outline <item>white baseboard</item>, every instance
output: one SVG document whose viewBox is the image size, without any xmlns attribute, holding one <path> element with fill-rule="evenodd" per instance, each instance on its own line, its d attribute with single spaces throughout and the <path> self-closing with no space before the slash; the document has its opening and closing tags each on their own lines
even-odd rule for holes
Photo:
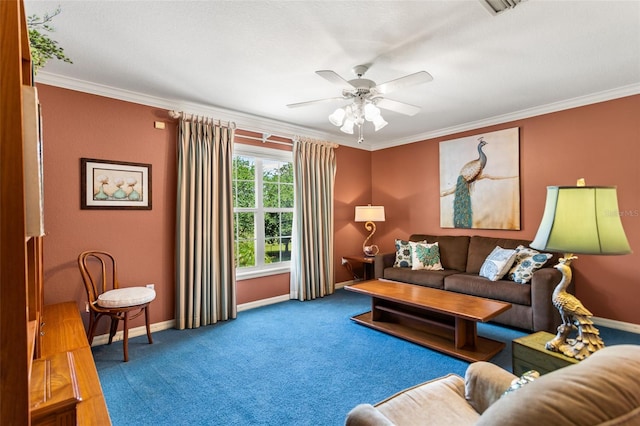
<svg viewBox="0 0 640 426">
<path fill-rule="evenodd" d="M 290 300 L 289 294 L 282 295 L 273 297 L 266 299 L 259 300 L 238 305 L 236 310 L 239 312 L 248 310 L 277 303 L 284 302 Z"/>
<path fill-rule="evenodd" d="M 175 326 L 175 320 L 169 320 L 163 322 L 151 324 L 150 328 L 152 333 L 172 328 Z M 140 326 L 133 328 L 129 329 L 129 338 L 138 337 L 136 336 L 146 335 L 146 326 Z M 92 346 L 104 345 L 108 343 L 109 337 L 108 333 L 101 335 L 95 336 L 93 341 Z M 123 340 L 123 331 L 117 331 L 113 338 L 113 342 Z"/>
<path fill-rule="evenodd" d="M 352 280 L 348 280 L 350 281 L 344 281 L 339 283 L 335 283 L 334 288 L 336 289 L 340 289 L 345 287 L 343 286 L 355 284 L 359 281 Z"/>
<path fill-rule="evenodd" d="M 628 332 L 640 334 L 640 325 L 638 324 L 629 323 L 620 321 L 603 318 L 597 317 L 592 317 L 594 324 L 610 328 Z"/>
</svg>

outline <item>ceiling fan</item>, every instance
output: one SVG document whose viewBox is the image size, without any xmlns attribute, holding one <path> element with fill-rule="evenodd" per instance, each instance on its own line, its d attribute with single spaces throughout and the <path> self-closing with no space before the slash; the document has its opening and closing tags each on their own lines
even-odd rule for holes
<svg viewBox="0 0 640 426">
<path fill-rule="evenodd" d="M 411 117 L 420 111 L 420 107 L 405 103 L 385 98 L 384 95 L 403 88 L 432 81 L 433 77 L 427 71 L 421 71 L 377 85 L 374 81 L 362 78 L 368 69 L 368 65 L 357 65 L 351 71 L 358 77 L 348 81 L 332 70 L 320 70 L 315 73 L 328 81 L 342 88 L 342 96 L 289 104 L 289 109 L 337 100 L 352 100 L 350 104 L 343 108 L 336 109 L 329 117 L 330 122 L 339 127 L 341 131 L 350 134 L 354 134 L 354 127 L 358 127 L 359 138 L 358 143 L 363 143 L 363 125 L 365 120 L 373 123 L 376 132 L 388 124 L 381 116 L 380 108 L 400 113 Z"/>
</svg>

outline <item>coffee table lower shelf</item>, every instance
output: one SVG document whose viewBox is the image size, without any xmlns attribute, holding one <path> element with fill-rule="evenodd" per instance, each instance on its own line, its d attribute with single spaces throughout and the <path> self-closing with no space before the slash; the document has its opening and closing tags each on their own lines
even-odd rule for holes
<svg viewBox="0 0 640 426">
<path fill-rule="evenodd" d="M 455 340 L 454 328 L 450 326 L 450 330 L 446 330 L 443 324 L 434 324 L 431 326 L 426 323 L 423 326 L 411 325 L 405 323 L 382 321 L 373 321 L 371 311 L 350 318 L 354 321 L 365 326 L 378 330 L 428 348 L 433 349 L 470 362 L 481 361 L 486 361 L 490 359 L 498 353 L 505 347 L 506 343 L 478 336 L 475 337 L 475 344 L 473 347 L 465 346 L 461 348 L 456 347 Z"/>
</svg>

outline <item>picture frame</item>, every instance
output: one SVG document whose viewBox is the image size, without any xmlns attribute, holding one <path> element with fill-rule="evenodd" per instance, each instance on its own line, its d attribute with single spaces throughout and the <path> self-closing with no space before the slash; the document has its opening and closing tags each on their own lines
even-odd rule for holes
<svg viewBox="0 0 640 426">
<path fill-rule="evenodd" d="M 458 228 L 520 230 L 520 176 L 519 127 L 505 129 L 441 142 L 439 146 L 440 165 L 440 228 Z"/>
<path fill-rule="evenodd" d="M 108 210 L 152 210 L 152 168 L 151 164 L 138 163 L 86 158 L 81 158 L 81 209 Z"/>
</svg>

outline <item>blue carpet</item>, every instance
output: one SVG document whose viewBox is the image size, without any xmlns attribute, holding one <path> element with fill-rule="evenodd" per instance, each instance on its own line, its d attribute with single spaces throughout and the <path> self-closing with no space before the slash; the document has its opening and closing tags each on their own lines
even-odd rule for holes
<svg viewBox="0 0 640 426">
<path fill-rule="evenodd" d="M 153 333 L 154 344 L 149 346 L 144 335 L 129 340 L 129 363 L 122 363 L 122 346 L 120 342 L 92 348 L 113 425 L 342 425 L 347 412 L 360 402 L 375 403 L 405 388 L 450 373 L 464 375 L 468 363 L 356 324 L 349 317 L 370 310 L 370 298 L 339 289 L 334 295 L 308 302 L 290 301 L 242 312 L 237 319 L 194 330 L 167 330 Z M 508 342 L 507 348 L 491 360 L 509 371 L 511 367 L 510 341 L 526 333 L 490 324 L 479 324 L 479 335 Z"/>
</svg>

